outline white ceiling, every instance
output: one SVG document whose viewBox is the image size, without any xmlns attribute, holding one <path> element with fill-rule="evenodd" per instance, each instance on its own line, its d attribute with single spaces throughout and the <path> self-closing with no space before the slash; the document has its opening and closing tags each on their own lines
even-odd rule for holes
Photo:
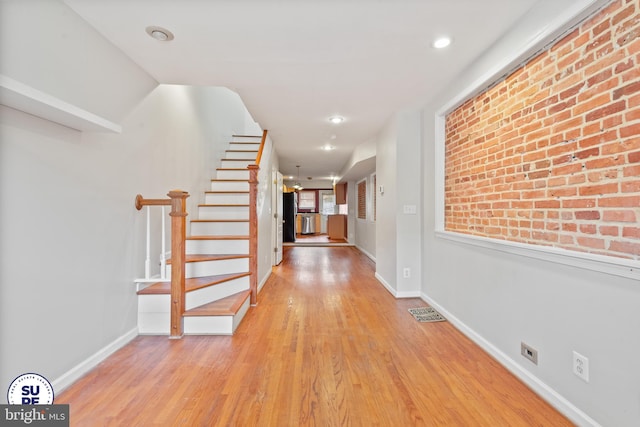
<svg viewBox="0 0 640 427">
<path fill-rule="evenodd" d="M 69 6 L 160 83 L 217 86 L 229 87 L 240 95 L 256 121 L 269 131 L 280 158 L 280 170 L 287 175 L 295 175 L 299 163 L 301 176 L 319 178 L 341 173 L 354 147 L 371 139 L 397 110 L 419 107 L 437 93 L 524 14 L 538 0 L 300 0 L 296 1 L 190 0 L 64 0 Z M 171 42 L 159 42 L 146 35 L 145 28 L 152 25 L 166 27 L 176 36 Z M 431 43 L 438 35 L 451 35 L 454 44 L 440 52 L 432 48 Z M 336 113 L 346 119 L 342 125 L 332 125 L 327 119 Z M 326 142 L 336 146 L 336 150 L 328 152 L 320 150 Z"/>
</svg>

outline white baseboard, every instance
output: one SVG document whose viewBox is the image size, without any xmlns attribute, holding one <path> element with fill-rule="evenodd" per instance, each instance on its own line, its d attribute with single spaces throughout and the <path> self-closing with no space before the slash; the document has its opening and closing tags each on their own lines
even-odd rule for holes
<svg viewBox="0 0 640 427">
<path fill-rule="evenodd" d="M 138 336 L 138 328 L 135 327 L 100 350 L 82 362 L 78 365 L 52 381 L 52 386 L 56 394 L 61 392 L 83 376 L 112 354 L 127 344 Z"/>
<path fill-rule="evenodd" d="M 374 256 L 363 248 L 357 245 L 354 246 L 358 249 L 358 250 L 364 254 L 369 258 L 370 258 L 375 264 L 376 260 L 375 256 Z"/>
<path fill-rule="evenodd" d="M 396 297 L 396 291 L 391 285 L 386 282 L 382 276 L 380 276 L 376 271 L 375 276 L 375 278 L 395 297 Z"/>
<path fill-rule="evenodd" d="M 403 298 L 421 298 L 421 292 L 419 291 L 407 291 L 403 292 L 396 292 L 396 298 L 400 299 Z"/>
<path fill-rule="evenodd" d="M 267 273 L 265 275 L 261 280 L 258 285 L 258 292 L 260 292 L 263 287 L 270 276 L 272 272 L 270 268 Z"/>
<path fill-rule="evenodd" d="M 602 426 L 574 405 L 552 388 L 530 372 L 522 367 L 498 348 L 453 315 L 435 301 L 423 293 L 420 296 L 426 303 L 433 307 L 439 312 L 456 328 L 493 357 L 502 365 L 527 385 L 536 393 L 544 399 L 573 422 L 580 426 L 587 426 L 600 427 Z"/>
<path fill-rule="evenodd" d="M 376 272 L 375 277 L 394 297 L 398 299 L 405 298 L 421 298 L 421 291 L 406 291 L 400 292 L 395 289 L 389 284 Z"/>
</svg>

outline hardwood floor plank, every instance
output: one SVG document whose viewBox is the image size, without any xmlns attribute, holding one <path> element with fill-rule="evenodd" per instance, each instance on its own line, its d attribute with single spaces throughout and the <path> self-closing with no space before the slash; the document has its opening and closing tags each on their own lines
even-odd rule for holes
<svg viewBox="0 0 640 427">
<path fill-rule="evenodd" d="M 71 425 L 192 426 L 420 426 L 567 426 L 572 424 L 447 322 L 419 323 L 408 313 L 407 308 L 427 305 L 417 299 L 394 299 L 374 277 L 375 265 L 356 249 L 348 247 L 287 247 L 284 251 L 284 261 L 273 273 L 261 292 L 259 306 L 251 308 L 233 336 L 187 336 L 180 340 L 169 340 L 165 337 L 140 336 L 56 397 L 56 403 L 70 403 Z"/>
</svg>

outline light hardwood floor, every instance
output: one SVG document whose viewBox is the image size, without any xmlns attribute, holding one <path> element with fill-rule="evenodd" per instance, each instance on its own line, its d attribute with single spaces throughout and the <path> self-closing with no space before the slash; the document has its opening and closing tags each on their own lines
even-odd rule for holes
<svg viewBox="0 0 640 427">
<path fill-rule="evenodd" d="M 69 403 L 72 426 L 401 426 L 563 426 L 572 424 L 552 408 L 447 322 L 419 323 L 408 313 L 407 308 L 427 305 L 417 299 L 395 300 L 375 279 L 373 263 L 356 249 L 349 247 L 285 247 L 283 264 L 275 269 L 258 298 L 258 306 L 251 309 L 233 337 L 187 336 L 180 340 L 170 340 L 165 337 L 138 337 L 56 398 L 56 403 Z"/>
</svg>

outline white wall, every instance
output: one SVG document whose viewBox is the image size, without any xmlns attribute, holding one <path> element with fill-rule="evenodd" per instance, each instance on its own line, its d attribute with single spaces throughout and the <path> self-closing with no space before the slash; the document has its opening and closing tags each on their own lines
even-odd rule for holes
<svg viewBox="0 0 640 427">
<path fill-rule="evenodd" d="M 156 87 L 156 83 L 62 5 L 37 2 L 1 2 L 3 73 L 111 119 L 122 125 L 123 133 L 82 133 L 3 106 L 0 112 L 0 236 L 0 388 L 5 387 L 19 374 L 36 371 L 54 382 L 110 344 L 135 333 L 137 304 L 133 279 L 143 275 L 144 243 L 144 214 L 134 209 L 134 197 L 138 192 L 149 198 L 164 197 L 171 188 L 190 191 L 189 209 L 191 213 L 209 182 L 214 164 L 232 133 L 246 133 L 252 121 L 238 96 L 227 89 L 186 87 L 165 85 Z M 12 26 L 11 38 L 4 37 L 5 24 Z M 32 20 L 48 21 L 41 31 Z M 14 48 L 25 39 L 29 48 Z M 105 68 L 88 64 L 110 62 Z M 56 65 L 39 61 L 56 59 Z"/>
<path fill-rule="evenodd" d="M 421 211 L 422 207 L 421 180 L 421 115 L 419 111 L 405 111 L 398 113 L 397 140 L 397 186 L 396 190 L 397 240 L 397 268 L 396 272 L 397 296 L 402 297 L 418 296 L 421 282 Z M 404 208 L 415 207 L 416 213 L 405 213 Z M 404 277 L 403 272 L 405 268 L 410 268 L 410 278 Z"/>
<path fill-rule="evenodd" d="M 278 167 L 278 162 L 273 143 L 268 135 L 263 151 L 258 176 L 258 201 L 257 205 L 258 225 L 258 270 L 257 277 L 259 289 L 262 287 L 271 273 L 273 250 L 273 209 L 272 196 L 274 183 L 272 179 L 272 171 Z"/>
<path fill-rule="evenodd" d="M 357 212 L 353 215 L 355 228 L 355 246 L 374 261 L 376 261 L 376 221 L 373 220 L 373 204 L 372 197 L 377 196 L 373 185 L 372 174 L 376 171 L 371 171 L 371 173 L 365 175 L 359 179 L 354 180 L 354 209 L 357 210 L 357 183 L 364 179 L 366 180 L 367 192 L 367 219 L 361 219 L 357 218 Z"/>
<path fill-rule="evenodd" d="M 460 328 L 480 343 L 537 391 L 581 425 L 598 424 L 609 426 L 637 426 L 640 422 L 640 366 L 637 361 L 640 350 L 640 285 L 635 280 L 448 240 L 435 236 L 436 159 L 434 145 L 434 116 L 441 107 L 489 72 L 498 63 L 520 51 L 555 20 L 564 16 L 561 3 L 546 2 L 546 10 L 533 10 L 498 43 L 452 83 L 439 99 L 426 106 L 423 113 L 424 137 L 424 167 L 423 298 L 437 305 Z M 588 357 L 590 366 L 590 382 L 586 383 L 572 373 L 572 354 L 574 350 Z M 534 365 L 520 355 L 521 340 L 538 350 L 539 364 Z M 590 2 L 572 2 L 576 8 Z"/>
<path fill-rule="evenodd" d="M 385 126 L 376 139 L 376 169 L 378 185 L 384 185 L 384 194 L 379 196 L 378 205 L 376 235 L 376 276 L 392 293 L 397 290 L 396 278 L 397 266 L 396 260 L 397 256 L 397 246 L 389 242 L 396 242 L 397 230 L 397 207 L 396 203 L 397 195 L 397 176 L 396 172 L 397 158 L 397 152 L 396 148 L 397 142 L 396 120 L 394 116 Z"/>
<path fill-rule="evenodd" d="M 32 0 L 28 1 L 0 1 L 0 73 L 114 122 L 122 120 L 140 100 L 154 88 L 157 83 L 71 10 L 59 1 Z"/>
<path fill-rule="evenodd" d="M 378 211 L 376 225 L 376 276 L 395 297 L 416 297 L 420 295 L 421 272 L 421 211 L 422 207 L 421 182 L 421 116 L 419 111 L 404 111 L 396 114 L 377 137 L 377 151 L 376 160 L 377 186 L 384 186 L 384 194 L 378 194 Z M 404 206 L 415 206 L 416 214 L 404 214 Z M 410 278 L 404 278 L 404 268 L 410 268 Z"/>
</svg>

